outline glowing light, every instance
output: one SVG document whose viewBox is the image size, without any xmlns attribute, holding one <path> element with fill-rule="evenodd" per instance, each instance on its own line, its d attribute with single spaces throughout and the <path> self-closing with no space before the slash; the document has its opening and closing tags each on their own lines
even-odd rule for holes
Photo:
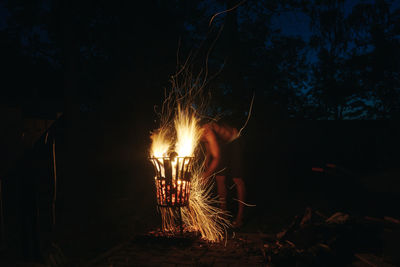
<svg viewBox="0 0 400 267">
<path fill-rule="evenodd" d="M 186 230 L 199 232 L 202 238 L 211 242 L 217 242 L 222 241 L 226 234 L 226 229 L 230 224 L 227 213 L 219 208 L 218 200 L 211 194 L 212 184 L 203 184 L 201 181 L 201 176 L 204 171 L 204 164 L 200 163 L 194 164 L 189 160 L 195 158 L 196 151 L 202 134 L 202 130 L 198 123 L 199 120 L 188 106 L 182 107 L 178 105 L 173 120 L 174 130 L 164 126 L 172 124 L 166 122 L 163 127 L 152 133 L 151 138 L 152 142 L 150 150 L 150 158 L 158 174 L 155 179 L 157 199 L 159 206 L 164 208 L 159 209 L 162 219 L 162 228 L 166 231 L 174 231 L 177 227 L 176 222 L 177 214 L 174 206 L 182 207 L 180 217 L 181 215 Z M 171 176 L 170 182 L 166 182 L 166 176 Z M 185 177 L 190 174 L 190 177 Z"/>
<path fill-rule="evenodd" d="M 182 109 L 179 105 L 177 115 L 174 120 L 175 127 L 177 135 L 177 140 L 175 150 L 179 156 L 183 157 L 188 156 L 193 156 L 194 151 L 199 142 L 201 135 L 201 129 L 198 125 L 198 119 L 194 115 L 190 113 L 188 109 Z"/>
<path fill-rule="evenodd" d="M 168 138 L 168 133 L 166 129 L 161 128 L 156 131 L 156 132 L 152 133 L 150 137 L 152 142 L 151 144 L 150 155 L 153 157 L 158 157 L 156 158 L 167 156 L 167 153 L 171 145 L 171 141 L 169 137 Z"/>
</svg>

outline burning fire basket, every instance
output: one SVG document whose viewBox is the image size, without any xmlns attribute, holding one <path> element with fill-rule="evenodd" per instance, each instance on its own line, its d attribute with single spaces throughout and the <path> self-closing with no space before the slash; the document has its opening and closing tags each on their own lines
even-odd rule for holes
<svg viewBox="0 0 400 267">
<path fill-rule="evenodd" d="M 170 157 L 151 157 L 150 160 L 152 161 L 156 174 L 155 178 L 157 201 L 158 207 L 165 208 L 179 208 L 179 222 L 181 231 L 182 233 L 182 221 L 180 208 L 188 205 L 190 193 L 190 182 L 192 174 L 192 168 L 194 157 L 180 157 L 176 156 L 176 153 L 172 153 Z"/>
</svg>

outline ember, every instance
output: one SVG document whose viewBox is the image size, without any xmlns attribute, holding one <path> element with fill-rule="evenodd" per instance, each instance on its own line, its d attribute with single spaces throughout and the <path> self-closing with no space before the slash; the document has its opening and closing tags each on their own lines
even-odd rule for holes
<svg viewBox="0 0 400 267">
<path fill-rule="evenodd" d="M 200 233 L 202 238 L 211 242 L 218 242 L 224 239 L 226 232 L 226 227 L 230 225 L 227 213 L 219 208 L 218 201 L 211 193 L 212 182 L 205 183 L 201 181 L 205 163 L 198 160 L 202 157 L 197 157 L 200 153 L 198 145 L 202 134 L 202 130 L 199 124 L 198 111 L 192 107 L 192 98 L 193 92 L 182 95 L 176 90 L 172 90 L 170 94 L 165 100 L 161 114 L 160 127 L 151 134 L 150 160 L 154 165 L 157 202 L 162 220 L 162 227 L 164 231 L 176 232 L 178 224 L 182 235 L 184 225 L 186 230 Z"/>
<path fill-rule="evenodd" d="M 194 157 L 166 157 L 158 158 L 154 157 L 149 159 L 152 161 L 155 168 L 156 175 L 155 180 L 156 186 L 157 202 L 158 206 L 166 207 L 179 207 L 188 205 L 190 190 L 191 169 Z"/>
</svg>

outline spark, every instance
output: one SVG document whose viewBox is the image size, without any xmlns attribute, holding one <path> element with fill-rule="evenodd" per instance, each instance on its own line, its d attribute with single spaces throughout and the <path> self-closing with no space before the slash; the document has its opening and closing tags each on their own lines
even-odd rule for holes
<svg viewBox="0 0 400 267">
<path fill-rule="evenodd" d="M 227 239 L 227 230 L 231 226 L 229 212 L 220 208 L 222 203 L 213 193 L 214 179 L 202 179 L 205 167 L 205 161 L 202 156 L 200 141 L 202 134 L 202 129 L 199 125 L 200 120 L 206 118 L 214 121 L 217 117 L 210 115 L 210 108 L 208 104 L 212 93 L 204 91 L 206 87 L 222 70 L 223 66 L 213 75 L 209 77 L 208 60 L 211 52 L 224 27 L 221 27 L 216 38 L 207 52 L 203 68 L 195 74 L 192 71 L 192 64 L 197 54 L 192 52 L 180 66 L 179 63 L 179 49 L 177 53 L 177 72 L 170 77 L 171 87 L 169 91 L 165 90 L 160 112 L 155 105 L 155 111 L 159 118 L 159 128 L 151 133 L 151 140 L 150 157 L 168 157 L 173 154 L 179 157 L 195 157 L 195 162 L 191 168 L 190 192 L 188 205 L 180 208 L 172 207 L 165 207 L 159 208 L 162 220 L 162 230 L 175 233 L 179 227 L 178 222 L 181 217 L 185 230 L 199 233 L 204 240 L 211 242 L 220 242 Z M 165 167 L 160 165 L 156 168 L 159 172 L 165 174 L 165 170 L 157 169 Z M 242 4 L 245 0 L 225 12 L 232 10 Z M 171 161 L 173 169 L 177 166 L 175 161 Z M 175 180 L 172 184 L 180 182 Z"/>
<path fill-rule="evenodd" d="M 246 206 L 251 207 L 255 207 L 257 206 L 253 204 L 249 204 L 245 202 L 235 198 L 232 199 L 241 203 Z"/>
<path fill-rule="evenodd" d="M 200 155 L 199 145 L 202 134 L 202 129 L 199 124 L 202 112 L 206 106 L 205 102 L 201 101 L 203 87 L 205 83 L 200 81 L 200 75 L 196 75 L 194 84 L 186 79 L 192 80 L 194 76 L 183 71 L 180 73 L 188 76 L 180 83 L 175 75 L 172 81 L 173 87 L 169 94 L 165 94 L 165 98 L 161 109 L 160 118 L 160 128 L 151 133 L 151 140 L 150 157 L 169 157 L 172 151 L 179 157 L 195 157 Z M 228 212 L 220 208 L 220 201 L 212 194 L 213 182 L 208 181 L 204 183 L 202 178 L 205 163 L 199 160 L 193 166 L 191 171 L 192 175 L 190 183 L 190 192 L 188 205 L 179 209 L 175 207 L 165 207 L 159 208 L 162 220 L 162 230 L 170 232 L 174 232 L 179 228 L 178 221 L 181 218 L 186 230 L 193 232 L 198 232 L 204 240 L 211 242 L 220 242 L 227 236 L 227 228 L 231 226 Z M 162 164 L 155 167 L 162 168 L 159 172 L 165 174 L 164 166 Z M 176 166 L 176 161 L 171 161 L 173 171 Z M 172 183 L 179 183 L 176 180 Z M 192 107 L 197 105 L 197 109 Z"/>
<path fill-rule="evenodd" d="M 210 27 L 212 23 L 214 19 L 214 18 L 221 14 L 226 13 L 232 11 L 237 8 L 241 5 L 247 1 L 248 0 L 244 0 L 240 2 L 231 8 L 217 13 L 213 15 L 213 16 L 210 20 L 209 25 Z"/>
<path fill-rule="evenodd" d="M 252 113 L 253 106 L 255 94 L 253 92 L 253 96 L 250 104 L 248 115 L 246 120 L 244 124 L 241 128 L 238 133 L 238 137 L 241 136 L 242 131 L 244 130 L 247 125 Z"/>
<path fill-rule="evenodd" d="M 192 231 L 196 231 L 200 233 L 202 238 L 211 242 L 220 242 L 226 237 L 226 229 L 231 226 L 229 219 L 230 216 L 228 212 L 219 208 L 220 202 L 216 197 L 212 195 L 211 190 L 214 182 L 203 184 L 200 178 L 200 173 L 196 173 L 192 179 L 191 187 L 191 193 L 189 199 L 189 206 L 183 209 L 182 210 L 182 218 L 186 226 Z"/>
</svg>

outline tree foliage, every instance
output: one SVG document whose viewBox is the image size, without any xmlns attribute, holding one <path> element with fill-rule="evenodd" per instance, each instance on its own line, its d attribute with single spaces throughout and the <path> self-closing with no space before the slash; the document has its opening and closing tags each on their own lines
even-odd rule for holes
<svg viewBox="0 0 400 267">
<path fill-rule="evenodd" d="M 3 100 L 18 102 L 20 98 L 40 97 L 63 98 L 71 92 L 64 85 L 74 78 L 75 93 L 71 96 L 82 105 L 95 107 L 100 100 L 106 98 L 115 89 L 107 88 L 111 81 L 128 75 L 134 87 L 121 93 L 127 103 L 143 94 L 148 104 L 157 102 L 157 95 L 161 100 L 163 88 L 167 86 L 169 78 L 184 62 L 189 55 L 193 58 L 194 70 L 203 69 L 206 63 L 210 74 L 220 73 L 209 83 L 209 90 L 213 97 L 216 112 L 224 110 L 244 118 L 254 93 L 258 113 L 267 113 L 270 106 L 279 106 L 280 116 L 309 119 L 390 119 L 399 117 L 400 103 L 400 59 L 400 10 L 394 6 L 390 0 L 379 0 L 354 4 L 344 0 L 322 0 L 248 1 L 218 0 L 196 1 L 72 1 L 34 0 L 30 1 L 3 1 L 3 6 L 9 13 L 5 28 L 0 31 L 0 49 L 7 88 L 1 94 Z M 285 33 L 285 22 L 282 16 L 296 16 L 300 14 L 309 25 L 296 34 Z"/>
</svg>

